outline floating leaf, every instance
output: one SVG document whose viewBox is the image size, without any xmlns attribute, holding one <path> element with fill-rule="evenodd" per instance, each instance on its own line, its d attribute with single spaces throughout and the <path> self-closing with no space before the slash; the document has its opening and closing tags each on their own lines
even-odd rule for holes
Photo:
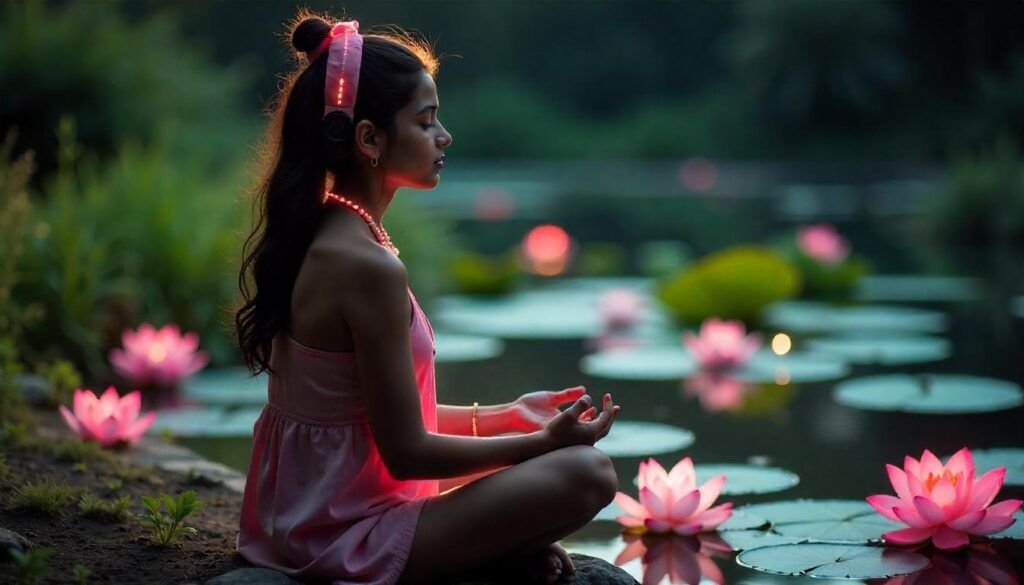
<svg viewBox="0 0 1024 585">
<path fill-rule="evenodd" d="M 720 494 L 725 495 L 765 494 L 784 490 L 799 484 L 799 477 L 795 474 L 784 469 L 741 464 L 700 464 L 695 467 L 697 486 L 701 485 L 709 479 L 722 474 L 726 475 L 726 482 Z M 638 486 L 638 476 L 633 478 L 633 484 Z"/>
<path fill-rule="evenodd" d="M 657 423 L 638 421 L 616 420 L 608 434 L 594 445 L 612 457 L 639 457 L 679 451 L 691 445 L 695 439 L 693 433 L 683 428 Z"/>
<path fill-rule="evenodd" d="M 267 390 L 268 376 L 263 374 L 253 377 L 247 368 L 225 368 L 203 371 L 187 380 L 183 388 L 183 395 L 187 399 L 205 404 L 218 405 L 256 405 L 263 404 L 267 399 Z"/>
<path fill-rule="evenodd" d="M 1004 485 L 1024 485 L 1024 449 L 1018 448 L 994 448 L 992 449 L 980 449 L 971 451 L 978 476 L 987 471 L 1000 467 L 1005 467 L 1007 471 L 1004 481 Z"/>
<path fill-rule="evenodd" d="M 906 527 L 881 516 L 864 501 L 852 500 L 808 500 L 802 499 L 743 506 L 737 510 L 765 518 L 771 525 L 771 530 L 779 535 L 821 541 L 851 543 L 880 542 L 882 533 Z"/>
<path fill-rule="evenodd" d="M 915 335 L 871 334 L 863 335 L 845 334 L 837 336 L 809 340 L 806 345 L 811 349 L 822 352 L 834 354 L 856 364 L 898 365 L 943 360 L 951 355 L 951 345 L 948 340 L 938 337 Z"/>
<path fill-rule="evenodd" d="M 834 355 L 815 352 L 791 352 L 780 357 L 769 351 L 762 351 L 755 355 L 748 364 L 734 372 L 735 376 L 742 380 L 753 382 L 774 382 L 779 384 L 813 382 L 838 379 L 850 373 L 846 361 Z"/>
<path fill-rule="evenodd" d="M 939 333 L 946 329 L 946 316 L 940 312 L 908 307 L 877 305 L 871 305 L 848 307 L 839 307 L 820 303 L 801 301 L 788 301 L 773 305 L 766 310 L 765 322 L 785 331 L 800 333 L 811 333 L 857 331 L 900 331 L 930 333 Z"/>
<path fill-rule="evenodd" d="M 766 530 L 761 530 L 750 529 L 746 530 L 735 530 L 723 531 L 719 533 L 720 537 L 736 552 L 769 546 L 807 542 L 805 538 L 785 536 Z"/>
<path fill-rule="evenodd" d="M 504 350 L 504 344 L 500 339 L 493 337 L 476 336 L 445 333 L 435 333 L 435 339 L 437 350 L 435 357 L 436 363 L 459 362 L 492 359 L 502 354 Z"/>
<path fill-rule="evenodd" d="M 969 301 L 981 298 L 983 294 L 981 282 L 976 278 L 924 275 L 875 275 L 863 277 L 858 283 L 857 298 L 864 301 L 885 302 L 901 301 L 918 302 L 946 302 Z"/>
<path fill-rule="evenodd" d="M 800 575 L 819 578 L 860 579 L 884 578 L 912 573 L 928 566 L 930 560 L 915 552 L 863 545 L 807 543 L 803 544 L 786 544 L 746 550 L 737 556 L 737 563 L 743 566 L 765 572 L 783 575 Z"/>
<path fill-rule="evenodd" d="M 680 347 L 658 347 L 602 352 L 586 356 L 580 360 L 580 371 L 592 376 L 613 379 L 653 381 L 672 380 L 680 380 L 697 372 L 697 363 L 688 351 Z"/>
<path fill-rule="evenodd" d="M 867 376 L 837 384 L 832 395 L 841 404 L 862 409 L 937 414 L 988 412 L 1017 407 L 1024 402 L 1020 387 L 1016 384 L 1002 380 L 962 375 L 936 374 L 924 374 L 919 376 L 897 375 Z"/>
</svg>

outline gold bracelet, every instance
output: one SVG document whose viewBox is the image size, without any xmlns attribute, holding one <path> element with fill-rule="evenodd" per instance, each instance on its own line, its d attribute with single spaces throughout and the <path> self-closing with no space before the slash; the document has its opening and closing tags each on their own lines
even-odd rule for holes
<svg viewBox="0 0 1024 585">
<path fill-rule="evenodd" d="M 473 436 L 475 437 L 479 436 L 478 433 L 477 421 L 478 403 L 474 401 L 472 408 L 471 423 Z"/>
</svg>

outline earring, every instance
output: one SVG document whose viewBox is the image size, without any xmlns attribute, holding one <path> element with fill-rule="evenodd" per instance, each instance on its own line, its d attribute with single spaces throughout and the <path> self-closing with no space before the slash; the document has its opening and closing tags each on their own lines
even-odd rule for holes
<svg viewBox="0 0 1024 585">
<path fill-rule="evenodd" d="M 371 162 L 371 166 L 375 168 L 377 167 L 379 162 L 378 157 L 373 157 L 370 162 Z"/>
</svg>

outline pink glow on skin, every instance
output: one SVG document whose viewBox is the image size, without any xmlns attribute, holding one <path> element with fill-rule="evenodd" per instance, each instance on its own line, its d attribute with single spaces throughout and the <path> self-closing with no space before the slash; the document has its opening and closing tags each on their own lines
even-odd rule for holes
<svg viewBox="0 0 1024 585">
<path fill-rule="evenodd" d="M 803 228 L 797 233 L 797 243 L 800 250 L 803 254 L 823 264 L 832 265 L 840 263 L 848 257 L 850 250 L 848 242 L 837 231 L 832 225 L 823 223 Z"/>
<path fill-rule="evenodd" d="M 988 545 L 974 544 L 968 548 L 965 556 L 958 553 L 952 556 L 942 553 L 933 554 L 930 559 L 932 565 L 915 573 L 891 578 L 882 585 L 937 585 L 941 584 L 960 585 L 1020 585 L 1020 578 L 1018 572 L 1009 561 L 1001 557 Z"/>
<path fill-rule="evenodd" d="M 148 413 L 140 418 L 141 393 L 137 390 L 120 397 L 114 387 L 110 386 L 99 398 L 90 390 L 77 389 L 74 394 L 73 405 L 73 412 L 62 405 L 58 408 L 67 425 L 83 440 L 99 442 L 104 448 L 122 444 L 132 444 L 138 441 L 154 422 L 157 413 Z"/>
<path fill-rule="evenodd" d="M 614 502 L 627 513 L 617 518 L 627 531 L 636 532 L 672 533 L 685 536 L 713 530 L 732 515 L 732 502 L 725 503 L 715 507 L 710 507 L 718 497 L 726 481 L 726 475 L 715 476 L 697 489 L 695 471 L 691 458 L 685 457 L 668 472 L 653 458 L 640 463 L 638 481 L 640 501 L 636 501 L 625 493 L 617 492 Z"/>
<path fill-rule="evenodd" d="M 757 386 L 734 377 L 715 372 L 702 371 L 686 381 L 684 387 L 686 395 L 691 397 L 696 396 L 704 410 L 709 412 L 730 411 L 738 410 L 743 407 L 745 396 L 757 390 Z"/>
<path fill-rule="evenodd" d="M 603 323 L 606 329 L 620 330 L 632 327 L 642 320 L 646 314 L 647 304 L 644 298 L 639 294 L 631 289 L 625 288 L 617 288 L 605 292 L 598 301 L 598 309 Z"/>
<path fill-rule="evenodd" d="M 754 333 L 747 335 L 744 325 L 739 321 L 723 321 L 711 316 L 703 322 L 697 336 L 688 331 L 683 333 L 682 340 L 704 370 L 718 370 L 739 367 L 746 363 L 761 347 L 761 334 Z"/>
<path fill-rule="evenodd" d="M 199 339 L 195 333 L 181 334 L 177 326 L 167 325 L 157 331 L 149 323 L 143 323 L 137 331 L 125 330 L 122 336 L 123 349 L 113 349 L 108 356 L 118 374 L 134 384 L 142 385 L 151 384 L 172 386 L 203 368 L 208 363 L 208 355 L 204 352 L 198 351 Z"/>
<path fill-rule="evenodd" d="M 531 270 L 537 274 L 545 276 L 554 276 L 564 271 L 568 263 L 569 253 L 571 249 L 571 241 L 567 231 L 557 226 L 548 224 L 535 227 L 528 232 L 523 241 L 522 249 L 527 262 Z"/>
<path fill-rule="evenodd" d="M 1004 482 L 1006 468 L 1002 467 L 989 471 L 976 480 L 974 463 L 970 451 L 965 447 L 952 456 L 944 466 L 931 451 L 925 450 L 919 461 L 909 456 L 905 458 L 903 469 L 890 465 L 885 466 L 897 496 L 882 494 L 869 496 L 866 501 L 882 515 L 891 520 L 908 524 L 908 528 L 882 534 L 885 542 L 898 545 L 914 545 L 930 541 L 939 549 L 954 550 L 968 545 L 970 535 L 983 536 L 1002 531 L 1014 523 L 1013 515 L 1021 506 L 1021 500 L 1007 500 L 991 504 Z"/>
<path fill-rule="evenodd" d="M 667 583 L 676 584 L 698 585 L 704 579 L 724 585 L 725 581 L 723 574 L 712 558 L 728 556 L 732 548 L 716 534 L 708 533 L 690 537 L 671 536 L 654 538 L 627 533 L 621 536 L 626 545 L 614 561 L 615 566 L 622 566 L 638 558 L 641 559 L 643 574 L 642 581 L 643 585 L 658 585 L 667 579 Z"/>
</svg>

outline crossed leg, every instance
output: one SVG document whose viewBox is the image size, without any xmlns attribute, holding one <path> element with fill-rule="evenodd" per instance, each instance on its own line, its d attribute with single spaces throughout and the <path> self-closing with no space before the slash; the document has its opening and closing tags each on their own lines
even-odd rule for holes
<svg viewBox="0 0 1024 585">
<path fill-rule="evenodd" d="M 590 446 L 574 446 L 553 451 L 485 476 L 455 490 L 429 499 L 421 512 L 411 551 L 398 585 L 421 585 L 477 568 L 511 555 L 527 555 L 543 551 L 547 546 L 581 527 L 613 499 L 618 486 L 612 463 L 602 451 Z"/>
</svg>

